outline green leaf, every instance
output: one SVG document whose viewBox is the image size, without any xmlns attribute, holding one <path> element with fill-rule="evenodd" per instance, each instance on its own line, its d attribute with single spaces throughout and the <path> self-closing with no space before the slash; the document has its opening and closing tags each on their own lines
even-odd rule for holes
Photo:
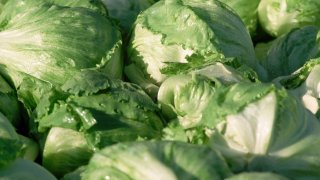
<svg viewBox="0 0 320 180">
<path fill-rule="evenodd" d="M 83 69 L 92 68 L 97 69 L 115 78 L 121 78 L 122 74 L 121 35 L 117 28 L 110 19 L 98 13 L 87 8 L 72 7 L 60 6 L 49 3 L 40 3 L 34 0 L 25 0 L 22 4 L 12 0 L 7 3 L 6 7 L 0 16 L 0 24 L 6 23 L 0 32 L 0 45 L 2 48 L 2 52 L 0 56 L 0 61 L 8 72 L 1 72 L 10 76 L 16 87 L 20 85 L 22 77 L 19 78 L 17 74 L 21 73 L 50 83 L 56 85 L 61 85 L 75 73 Z"/>
<path fill-rule="evenodd" d="M 258 180 L 256 179 L 263 180 L 271 180 L 269 179 L 276 180 L 289 180 L 285 177 L 274 173 L 268 172 L 243 172 L 245 173 L 241 173 L 230 177 L 225 180 Z"/>
<path fill-rule="evenodd" d="M 1 155 L 0 164 L 0 168 L 2 168 L 13 162 L 16 158 L 20 157 L 23 153 L 22 152 L 22 143 L 19 141 L 15 139 L 8 139 L 1 137 L 0 138 L 0 157 Z M 0 173 L 1 175 L 1 171 L 0 169 Z"/>
<path fill-rule="evenodd" d="M 53 176 L 50 172 L 38 164 L 34 162 L 29 160 L 18 159 L 12 163 L 4 168 L 3 167 L 0 171 L 0 177 L 4 179 L 15 179 L 34 180 L 40 180 L 44 179 L 49 180 L 57 180 L 57 178 Z"/>
<path fill-rule="evenodd" d="M 50 131 L 46 139 L 46 140 L 43 152 L 43 159 L 42 163 L 44 167 L 50 171 L 59 178 L 66 173 L 70 172 L 74 170 L 80 166 L 87 164 L 93 153 L 93 151 L 88 145 L 86 139 L 83 134 L 73 130 L 63 128 L 53 127 Z"/>
<path fill-rule="evenodd" d="M 226 4 L 232 9 L 234 10 L 237 15 L 239 15 L 239 16 L 245 25 L 251 36 L 254 36 L 256 33 L 256 31 L 258 23 L 258 7 L 261 0 L 219 0 L 222 2 Z"/>
<path fill-rule="evenodd" d="M 319 25 L 319 15 L 318 17 L 319 12 L 320 2 L 317 0 L 307 0 L 303 1 L 295 0 L 286 1 L 278 0 L 261 0 L 258 9 L 259 21 L 265 31 L 266 31 L 271 35 L 275 37 L 279 37 L 282 35 L 287 33 L 296 28 L 302 27 L 308 25 Z"/>
<path fill-rule="evenodd" d="M 286 76 L 282 76 L 275 79 L 274 78 L 274 82 L 285 87 L 287 89 L 293 89 L 297 88 L 303 84 L 307 79 L 312 71 L 316 66 L 320 64 L 320 58 L 316 58 L 318 59 L 312 59 L 307 62 L 300 68 L 296 71 L 290 75 Z"/>
<path fill-rule="evenodd" d="M 128 66 L 130 70 L 124 71 L 131 82 L 139 84 L 146 91 L 152 89 L 149 87 L 160 86 L 162 82 L 172 75 L 185 73 L 204 68 L 218 62 L 226 63 L 231 66 L 236 68 L 245 65 L 255 70 L 261 79 L 265 79 L 266 73 L 256 60 L 253 45 L 249 34 L 240 18 L 224 4 L 218 1 L 210 0 L 203 1 L 195 0 L 167 0 L 160 1 L 144 11 L 139 15 L 134 25 L 128 51 Z M 157 92 L 152 92 L 153 96 Z"/>
<path fill-rule="evenodd" d="M 228 115 L 232 114 L 236 114 L 241 111 L 249 104 L 258 100 L 270 92 L 275 90 L 275 86 L 269 84 L 251 83 L 247 83 L 238 83 L 234 85 L 227 87 L 218 88 L 206 107 L 203 111 L 203 119 L 204 119 L 203 123 L 209 127 L 214 128 L 218 124 Z"/>
<path fill-rule="evenodd" d="M 80 174 L 85 171 L 86 167 L 87 166 L 80 166 L 80 167 L 75 170 L 75 171 L 68 173 L 61 178 L 61 180 L 81 180 L 81 176 Z"/>
<path fill-rule="evenodd" d="M 122 143 L 108 147 L 94 154 L 87 167 L 87 168 L 82 175 L 83 179 L 99 179 L 107 177 L 113 178 L 122 177 L 125 179 L 138 179 L 142 177 L 147 180 L 156 179 L 223 179 L 231 175 L 231 173 L 224 161 L 218 153 L 205 146 L 195 145 L 179 142 L 157 141 L 146 141 L 142 142 Z"/>
<path fill-rule="evenodd" d="M 15 91 L 1 75 L 0 78 L 0 111 L 3 115 L 7 117 L 10 122 L 16 127 L 18 127 L 20 124 L 21 126 L 20 105 Z"/>
<path fill-rule="evenodd" d="M 205 67 L 213 64 L 219 62 L 223 63 L 227 63 L 232 61 L 232 59 L 228 59 L 223 56 L 224 55 L 217 53 L 215 53 L 211 55 L 207 55 L 209 56 L 205 58 L 201 55 L 194 54 L 188 57 L 186 57 L 187 62 L 182 62 L 184 63 L 178 62 L 165 62 L 166 66 L 162 69 L 160 71 L 165 74 L 170 75 L 181 74 L 185 74 L 191 71 L 204 68 Z"/>
</svg>

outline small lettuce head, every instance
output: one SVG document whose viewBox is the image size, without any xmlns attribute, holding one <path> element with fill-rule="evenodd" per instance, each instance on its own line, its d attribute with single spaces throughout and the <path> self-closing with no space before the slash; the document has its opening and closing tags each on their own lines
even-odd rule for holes
<svg viewBox="0 0 320 180">
<path fill-rule="evenodd" d="M 258 84 L 254 85 L 244 84 L 237 84 L 228 88 L 219 95 L 219 93 L 214 94 L 220 98 L 212 102 L 211 109 L 211 116 L 220 119 L 216 127 L 212 132 L 209 144 L 215 149 L 220 151 L 227 160 L 232 169 L 237 172 L 245 170 L 254 171 L 265 171 L 274 172 L 289 178 L 312 178 L 319 177 L 319 173 L 320 161 L 318 160 L 320 143 L 319 139 L 320 131 L 320 124 L 316 117 L 308 110 L 293 96 L 288 91 L 283 88 L 277 88 L 272 84 Z"/>
<path fill-rule="evenodd" d="M 140 85 L 151 94 L 156 94 L 157 89 L 166 78 L 170 76 L 165 69 L 169 68 L 173 65 L 182 65 L 191 66 L 195 69 L 200 69 L 215 62 L 221 62 L 229 61 L 228 58 L 233 58 L 238 66 L 245 65 L 250 67 L 257 71 L 258 75 L 262 75 L 263 72 L 256 60 L 253 45 L 249 34 L 240 18 L 228 7 L 218 1 L 210 0 L 164 0 L 157 3 L 140 14 L 136 20 L 129 45 L 128 55 L 129 63 L 125 68 L 125 72 L 130 81 Z"/>
<path fill-rule="evenodd" d="M 120 57 L 121 39 L 120 33 L 110 20 L 94 11 L 84 8 L 61 6 L 48 3 L 36 3 L 32 0 L 25 0 L 20 7 L 16 11 L 9 7 L 16 1 L 9 1 L 6 5 L 5 9 L 0 16 L 1 31 L 0 32 L 1 42 L 1 63 L 9 73 L 15 72 L 29 75 L 36 78 L 55 84 L 62 84 L 67 79 L 73 76 L 73 73 L 86 68 L 96 68 L 109 74 L 114 77 L 121 77 L 121 61 Z"/>
<path fill-rule="evenodd" d="M 259 20 L 263 28 L 271 35 L 275 37 L 278 37 L 291 31 L 292 29 L 309 25 L 320 25 L 320 1 L 316 0 L 302 0 L 304 1 L 296 0 L 261 0 L 258 9 Z"/>
<path fill-rule="evenodd" d="M 121 35 L 118 29 L 111 20 L 97 11 L 89 8 L 79 7 L 75 3 L 73 7 L 66 6 L 67 4 L 60 3 L 62 6 L 54 4 L 52 2 L 33 0 L 13 0 L 7 2 L 0 16 L 0 43 L 1 51 L 0 55 L 1 73 L 10 79 L 18 90 L 18 94 L 25 81 L 40 81 L 48 85 L 31 84 L 30 86 L 45 91 L 45 86 L 61 86 L 68 79 L 78 72 L 84 69 L 96 69 L 107 74 L 112 77 L 117 78 L 121 78 L 122 74 L 122 59 L 121 48 L 122 44 Z M 29 97 L 36 96 L 32 89 L 27 92 L 21 92 L 30 94 L 27 99 L 23 96 L 21 97 L 22 101 L 29 101 Z"/>
</svg>

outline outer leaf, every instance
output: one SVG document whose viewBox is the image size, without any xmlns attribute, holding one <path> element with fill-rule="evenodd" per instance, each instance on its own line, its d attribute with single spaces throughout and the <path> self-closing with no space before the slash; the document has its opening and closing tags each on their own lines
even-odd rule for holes
<svg viewBox="0 0 320 180">
<path fill-rule="evenodd" d="M 221 61 L 221 57 L 235 58 L 240 65 L 245 64 L 257 71 L 259 75 L 264 75 L 259 64 L 256 62 L 252 42 L 246 29 L 239 17 L 221 3 L 217 1 L 205 0 L 187 0 L 183 1 L 179 0 L 167 0 L 165 1 L 160 1 L 146 10 L 137 18 L 130 43 L 128 52 L 130 63 L 130 70 L 125 70 L 129 80 L 142 86 L 147 89 L 153 85 L 159 86 L 168 76 L 161 71 L 168 66 L 168 68 L 163 71 L 172 73 L 181 67 L 185 70 L 199 69 L 218 61 Z M 150 85 L 140 79 L 147 79 Z M 140 75 L 140 78 L 135 77 Z M 150 94 L 157 94 L 152 92 Z"/>
<path fill-rule="evenodd" d="M 225 3 L 233 9 L 239 16 L 244 23 L 251 35 L 255 35 L 258 23 L 258 8 L 260 1 L 261 0 L 219 0 L 224 3 Z"/>
<path fill-rule="evenodd" d="M 276 180 L 289 180 L 286 177 L 278 175 L 273 173 L 267 172 L 247 172 L 245 173 L 241 173 L 226 179 L 227 180 L 258 180 L 256 179 L 263 180 L 271 180 L 269 179 Z"/>
<path fill-rule="evenodd" d="M 251 103 L 256 101 L 267 94 L 275 89 L 275 87 L 269 84 L 241 83 L 237 83 L 232 86 L 228 87 L 224 87 L 217 89 L 217 91 L 214 95 L 212 99 L 210 99 L 208 104 L 204 110 L 203 114 L 203 119 L 204 119 L 203 123 L 213 128 L 222 121 L 228 115 L 232 114 L 236 114 Z"/>
<path fill-rule="evenodd" d="M 22 148 L 23 154 L 22 158 L 28 160 L 35 161 L 39 154 L 39 147 L 38 143 L 34 141 L 34 140 L 30 138 L 19 134 L 19 139 L 22 144 Z"/>
<path fill-rule="evenodd" d="M 1 168 L 7 165 L 13 161 L 18 157 L 22 155 L 22 144 L 19 140 L 18 134 L 16 132 L 14 128 L 7 118 L 1 113 L 0 114 L 0 163 L 0 168 Z"/>
<path fill-rule="evenodd" d="M 60 179 L 62 180 L 81 180 L 81 178 L 80 174 L 85 171 L 86 167 L 87 166 L 82 166 L 80 167 L 74 171 L 67 174 Z"/>
<path fill-rule="evenodd" d="M 41 99 L 38 106 L 35 111 L 35 121 L 39 124 L 38 129 L 41 138 L 49 131 L 44 147 L 43 164 L 56 175 L 60 177 L 67 173 L 72 171 L 78 167 L 87 163 L 92 152 L 100 149 L 106 146 L 120 142 L 133 141 L 140 139 L 155 139 L 160 138 L 163 125 L 162 119 L 159 116 L 159 107 L 138 86 L 118 80 L 113 80 L 102 74 L 95 71 L 84 71 L 83 74 L 75 74 L 74 78 L 67 81 L 61 88 L 67 92 L 54 91 Z M 64 138 L 65 134 L 69 134 L 70 138 Z M 87 154 L 83 157 L 82 153 Z"/>
<path fill-rule="evenodd" d="M 15 139 L 9 139 L 0 137 L 0 157 L 1 155 L 0 164 L 0 168 L 2 168 L 13 162 L 15 159 L 22 155 L 21 148 L 22 150 L 22 143 Z M 1 169 L 0 171 L 1 173 Z"/>
<path fill-rule="evenodd" d="M 0 14 L 1 14 L 3 7 L 6 3 L 8 0 L 0 0 Z"/>
<path fill-rule="evenodd" d="M 45 1 L 56 4 L 61 6 L 76 7 L 82 7 L 91 9 L 100 13 L 104 15 L 107 15 L 107 10 L 103 3 L 99 0 L 75 0 L 71 1 L 59 0 L 45 0 Z"/>
<path fill-rule="evenodd" d="M 61 85 L 67 79 L 73 76 L 74 73 L 82 69 L 89 68 L 96 68 L 112 76 L 117 78 L 121 77 L 121 72 L 122 62 L 120 53 L 121 43 L 121 36 L 117 29 L 109 19 L 95 12 L 85 8 L 72 8 L 53 5 L 48 3 L 36 4 L 34 0 L 25 0 L 24 3 L 18 3 L 18 5 L 23 4 L 21 8 L 13 9 L 9 7 L 16 5 L 15 1 L 11 1 L 6 4 L 7 8 L 2 13 L 0 17 L 0 22 L 5 24 L 2 28 L 0 34 L 0 40 L 1 51 L 0 62 L 8 69 L 8 73 L 11 77 L 16 78 L 20 77 L 13 75 L 19 72 L 24 73 L 56 85 Z M 22 78 L 13 80 L 16 87 L 20 84 Z M 28 9 L 28 11 L 23 10 Z"/>
<path fill-rule="evenodd" d="M 118 144 L 104 149 L 94 155 L 85 171 L 82 175 L 83 179 L 100 179 L 108 177 L 113 178 L 121 177 L 124 179 L 139 179 L 142 177 L 147 180 L 156 179 L 166 179 L 170 180 L 177 179 L 222 179 L 231 175 L 231 173 L 223 160 L 218 153 L 209 149 L 205 146 L 200 146 L 177 142 L 141 142 Z"/>
<path fill-rule="evenodd" d="M 10 139 L 18 139 L 18 135 L 15 130 L 15 129 L 8 119 L 1 113 L 0 114 L 0 126 L 1 130 L 0 133 L 0 137 Z"/>
<path fill-rule="evenodd" d="M 15 179 L 34 180 L 40 180 L 44 179 L 49 180 L 58 180 L 53 175 L 44 168 L 41 166 L 37 164 L 32 161 L 28 160 L 17 159 L 17 160 L 12 163 L 6 167 L 0 170 L 0 177 L 4 179 Z"/>
<path fill-rule="evenodd" d="M 25 11 L 25 8 L 30 8 L 30 6 L 36 6 L 34 7 L 40 6 L 44 3 L 53 4 L 61 6 L 72 7 L 78 7 L 87 8 L 97 12 L 103 15 L 107 15 L 107 11 L 105 7 L 101 1 L 99 0 L 75 0 L 71 1 L 55 0 L 10 0 L 14 2 L 12 3 L 5 4 L 7 0 L 1 0 L 3 5 L 7 5 L 3 8 L 8 9 L 12 10 L 11 11 L 5 15 L 8 19 L 10 19 L 17 14 L 22 12 Z"/>
<path fill-rule="evenodd" d="M 139 13 L 143 11 L 148 8 L 158 0 L 102 0 L 102 1 L 106 6 L 108 10 L 109 16 L 117 20 L 121 28 L 124 35 L 127 36 L 130 31 L 134 22 L 136 19 Z"/>
<path fill-rule="evenodd" d="M 204 76 L 214 81 L 217 79 L 223 84 L 232 84 L 237 82 L 246 81 L 247 79 L 248 78 L 244 76 L 245 71 L 246 72 L 243 68 L 243 71 L 238 71 L 230 66 L 220 63 L 216 63 L 214 64 L 213 64 L 198 70 L 194 70 L 193 74 L 199 74 Z"/>
<path fill-rule="evenodd" d="M 275 40 L 272 44 L 267 53 L 266 57 L 262 60 L 261 64 L 265 67 L 269 75 L 269 81 L 277 77 L 282 76 L 288 75 L 292 73 L 301 67 L 309 60 L 320 56 L 320 28 L 315 26 L 307 26 L 302 28 L 293 30 L 289 33 Z"/>
<path fill-rule="evenodd" d="M 10 86 L 3 77 L 0 76 L 0 112 L 4 114 L 3 115 L 7 117 L 10 122 L 15 126 L 18 127 L 20 123 L 21 125 L 20 118 L 20 108 L 19 103 L 17 98 L 16 93 L 13 88 L 10 87 Z"/>
<path fill-rule="evenodd" d="M 85 138 L 82 133 L 68 129 L 53 127 L 50 131 L 47 137 L 43 153 L 43 166 L 54 174 L 58 177 L 60 177 L 66 173 L 74 170 L 81 165 L 85 165 L 92 156 L 93 150 L 89 147 Z"/>
</svg>

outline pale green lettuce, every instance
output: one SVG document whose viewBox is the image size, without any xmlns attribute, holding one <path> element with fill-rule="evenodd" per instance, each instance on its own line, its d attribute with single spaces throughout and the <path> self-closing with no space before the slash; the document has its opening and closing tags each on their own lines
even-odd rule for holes
<svg viewBox="0 0 320 180">
<path fill-rule="evenodd" d="M 121 142 L 149 139 L 160 139 L 162 130 L 163 123 L 158 106 L 152 100 L 139 86 L 119 80 L 115 80 L 98 71 L 91 70 L 81 72 L 76 74 L 63 85 L 61 90 L 52 91 L 41 99 L 34 113 L 35 131 L 37 136 L 45 142 L 41 145 L 43 148 L 43 165 L 58 177 L 74 170 L 80 166 L 86 164 L 94 152 L 106 146 Z"/>
<path fill-rule="evenodd" d="M 258 9 L 259 20 L 262 26 L 269 34 L 273 36 L 278 37 L 291 31 L 292 29 L 309 25 L 320 25 L 320 1 L 316 0 L 302 0 L 304 1 L 296 0 L 261 0 Z"/>
<path fill-rule="evenodd" d="M 320 124 L 316 117 L 308 110 L 293 96 L 288 91 L 283 88 L 277 88 L 271 84 L 257 84 L 253 85 L 247 84 L 236 84 L 223 91 L 215 93 L 217 99 L 208 105 L 208 111 L 205 112 L 212 118 L 211 123 L 216 123 L 216 128 L 213 127 L 210 142 L 211 147 L 221 152 L 233 170 L 239 172 L 246 170 L 253 171 L 265 171 L 274 172 L 289 178 L 316 178 L 320 175 L 318 170 L 320 166 L 320 161 L 318 160 L 320 143 L 319 139 L 320 135 Z"/>
<path fill-rule="evenodd" d="M 55 5 L 46 1 L 30 0 L 19 1 L 11 0 L 6 4 L 0 16 L 0 53 L 1 73 L 10 79 L 18 90 L 18 94 L 31 94 L 31 96 L 24 96 L 19 98 L 26 104 L 30 101 L 38 102 L 38 99 L 31 99 L 36 96 L 31 89 L 23 89 L 30 92 L 21 92 L 21 86 L 27 86 L 37 88 L 40 96 L 47 90 L 46 86 L 60 86 L 75 73 L 88 68 L 96 69 L 109 75 L 115 78 L 122 78 L 122 45 L 121 34 L 118 29 L 110 19 L 93 10 L 82 7 L 72 7 Z M 42 83 L 34 83 L 41 82 L 45 85 L 37 86 Z"/>
<path fill-rule="evenodd" d="M 147 142 L 137 142 L 118 144 L 104 149 L 94 154 L 85 171 L 80 175 L 84 180 L 95 179 L 112 179 L 117 178 L 125 180 L 129 179 L 136 180 L 141 179 L 141 177 L 146 180 L 160 180 L 164 179 L 168 180 L 189 179 L 197 179 L 201 180 L 214 179 L 223 179 L 230 176 L 232 174 L 225 162 L 218 152 L 212 150 L 206 146 L 195 145 L 179 142 L 154 141 L 152 142 L 145 141 Z"/>
<path fill-rule="evenodd" d="M 253 45 L 249 34 L 240 18 L 228 7 L 218 1 L 208 0 L 164 0 L 157 3 L 140 14 L 136 20 L 129 45 L 128 55 L 129 63 L 125 68 L 125 72 L 129 80 L 142 86 L 149 94 L 154 95 L 157 93 L 157 89 L 168 76 L 167 70 L 178 65 L 185 66 L 189 66 L 193 69 L 200 69 L 217 62 L 229 62 L 233 61 L 233 65 L 237 68 L 243 65 L 249 66 L 257 72 L 260 78 L 264 78 L 264 72 L 256 60 Z"/>
<path fill-rule="evenodd" d="M 102 2 L 101 0 L 74 0 L 70 1 L 62 0 L 44 0 L 47 2 L 55 4 L 62 6 L 73 7 L 82 7 L 90 9 L 98 12 L 102 14 L 103 15 L 107 15 L 108 13 L 108 12 L 105 6 Z M 41 2 L 40 0 L 39 2 Z"/>
</svg>

